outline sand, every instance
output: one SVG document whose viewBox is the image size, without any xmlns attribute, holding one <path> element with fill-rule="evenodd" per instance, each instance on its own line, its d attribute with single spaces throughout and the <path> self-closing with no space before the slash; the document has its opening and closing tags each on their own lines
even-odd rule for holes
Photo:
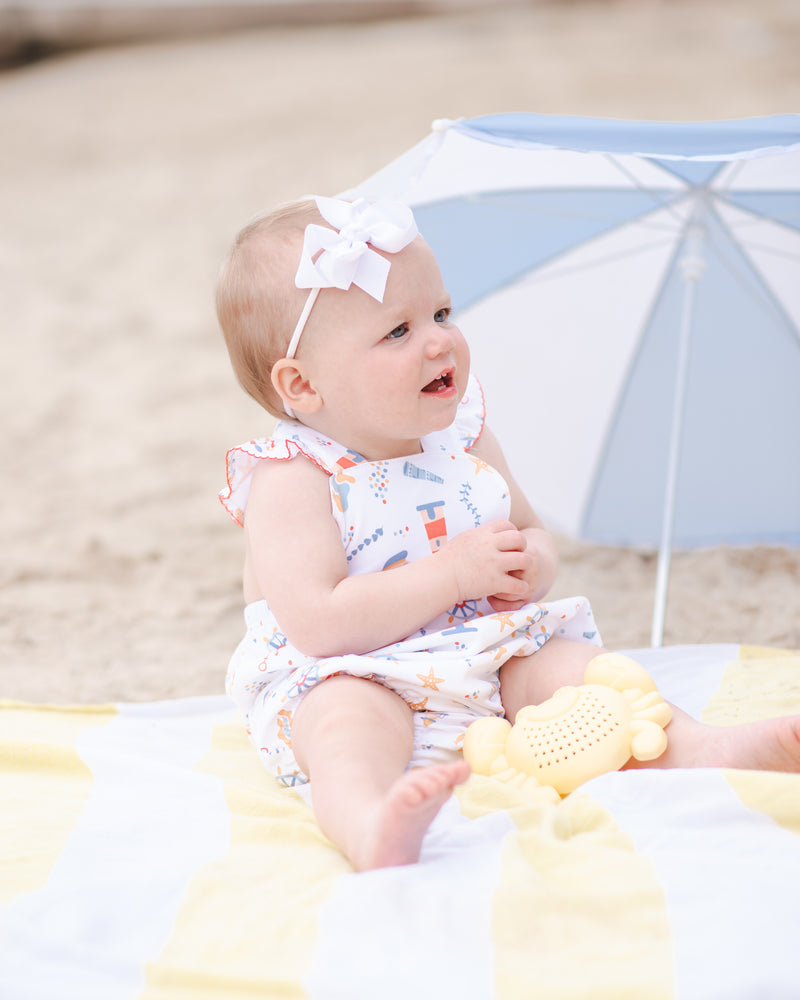
<svg viewBox="0 0 800 1000">
<path fill-rule="evenodd" d="M 221 692 L 227 660 L 241 633 L 241 534 L 217 502 L 226 447 L 270 430 L 271 421 L 235 384 L 212 310 L 212 287 L 219 260 L 238 226 L 264 207 L 309 192 L 332 194 L 358 182 L 426 135 L 432 119 L 516 110 L 653 119 L 713 119 L 796 111 L 800 108 L 800 21 L 795 0 L 708 0 L 612 3 L 584 1 L 511 6 L 369 23 L 268 29 L 77 52 L 0 74 L 0 265 L 2 269 L 2 464 L 5 480 L 1 535 L 0 694 L 4 698 L 62 702 L 159 699 Z M 800 551 L 723 549 L 675 555 L 665 641 L 670 644 L 719 641 L 800 647 Z M 608 647 L 648 645 L 655 566 L 653 553 L 598 548 L 561 539 L 563 562 L 555 594 L 588 593 Z"/>
</svg>

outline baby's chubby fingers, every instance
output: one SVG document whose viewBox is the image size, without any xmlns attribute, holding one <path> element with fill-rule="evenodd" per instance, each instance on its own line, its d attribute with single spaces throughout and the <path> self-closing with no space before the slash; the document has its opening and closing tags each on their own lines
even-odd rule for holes
<svg viewBox="0 0 800 1000">
<path fill-rule="evenodd" d="M 498 548 L 502 551 L 524 551 L 528 545 L 527 537 L 512 522 L 503 520 L 488 522 L 485 526 L 485 530 L 493 535 Z"/>
<path fill-rule="evenodd" d="M 508 560 L 503 567 L 502 589 L 494 591 L 494 595 L 508 600 L 512 600 L 527 594 L 529 590 L 529 584 L 527 577 L 532 562 L 526 553 L 513 552 L 514 559 L 510 558 L 512 554 L 508 554 Z"/>
<path fill-rule="evenodd" d="M 528 602 L 524 599 L 511 599 L 509 595 L 492 595 L 487 598 L 488 602 L 494 611 L 500 613 L 509 612 L 518 610 Z"/>
</svg>

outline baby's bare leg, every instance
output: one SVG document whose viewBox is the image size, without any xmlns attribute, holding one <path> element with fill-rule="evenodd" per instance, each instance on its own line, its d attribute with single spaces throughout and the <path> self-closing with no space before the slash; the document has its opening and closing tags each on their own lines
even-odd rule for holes
<svg viewBox="0 0 800 1000">
<path fill-rule="evenodd" d="M 513 722 L 519 709 L 527 705 L 539 704 L 549 699 L 559 687 L 582 685 L 586 668 L 591 660 L 605 650 L 599 647 L 555 637 L 550 639 L 535 653 L 524 657 L 511 657 L 500 670 L 501 698 L 508 719 Z"/>
<path fill-rule="evenodd" d="M 373 682 L 341 675 L 322 682 L 305 696 L 292 721 L 292 746 L 299 765 L 311 780 L 311 800 L 321 828 L 359 871 L 417 862 L 425 832 L 455 786 L 468 778 L 469 766 L 462 762 L 406 771 L 413 749 L 413 712 L 395 693 Z"/>
<path fill-rule="evenodd" d="M 654 761 L 644 762 L 630 761 L 629 767 L 721 767 L 800 772 L 800 714 L 733 726 L 709 726 L 698 721 L 672 705 L 673 718 L 667 729 L 669 743 L 666 752 Z M 518 710 L 526 704 L 538 704 L 549 699 L 558 687 L 581 684 L 586 667 L 591 659 L 603 651 L 597 647 L 557 638 L 550 638 L 541 649 L 527 657 L 513 657 L 500 669 L 501 698 L 509 720 L 513 721 Z"/>
</svg>

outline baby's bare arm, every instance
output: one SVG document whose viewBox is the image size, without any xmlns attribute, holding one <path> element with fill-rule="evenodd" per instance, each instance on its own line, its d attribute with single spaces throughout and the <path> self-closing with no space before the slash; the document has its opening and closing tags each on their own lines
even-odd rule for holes
<svg viewBox="0 0 800 1000">
<path fill-rule="evenodd" d="M 297 459 L 287 462 L 261 464 L 254 475 L 245 518 L 248 570 L 247 600 L 265 599 L 290 642 L 308 655 L 325 656 L 366 652 L 405 638 L 440 613 L 462 601 L 498 592 L 508 592 L 520 598 L 528 586 L 515 576 L 525 568 L 524 538 L 511 523 L 499 522 L 460 534 L 437 553 L 387 571 L 348 576 L 346 558 L 337 526 L 331 513 L 328 476 L 310 462 Z"/>
</svg>

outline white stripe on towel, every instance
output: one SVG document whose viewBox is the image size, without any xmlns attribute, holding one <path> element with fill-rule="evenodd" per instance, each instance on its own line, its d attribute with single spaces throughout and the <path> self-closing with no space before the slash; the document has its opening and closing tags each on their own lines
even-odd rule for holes
<svg viewBox="0 0 800 1000">
<path fill-rule="evenodd" d="M 157 956 L 168 939 L 186 888 L 198 867 L 224 854 L 228 846 L 230 821 L 220 780 L 192 769 L 199 758 L 209 750 L 212 727 L 219 722 L 222 699 L 205 699 L 206 712 L 199 712 L 200 700 L 188 699 L 182 702 L 119 706 L 119 713 L 109 724 L 84 731 L 76 746 L 95 779 L 88 802 L 43 888 L 16 899 L 0 916 L 0 940 L 4 942 L 3 979 L 6 997 L 23 1000 L 121 1000 L 131 1000 L 142 990 L 146 963 Z M 36 939 L 48 942 L 43 959 L 32 966 L 29 955 L 37 953 Z"/>
<path fill-rule="evenodd" d="M 319 938 L 312 971 L 305 985 L 311 1000 L 349 1000 L 378 997 L 382 1000 L 408 1000 L 412 997 L 457 997 L 461 1000 L 483 1000 L 494 995 L 494 961 L 492 913 L 505 835 L 518 829 L 506 812 L 493 813 L 479 819 L 465 820 L 454 797 L 447 803 L 426 836 L 420 864 L 375 872 L 342 876 L 319 918 Z M 395 956 L 390 969 L 386 965 L 386 954 Z"/>
</svg>

